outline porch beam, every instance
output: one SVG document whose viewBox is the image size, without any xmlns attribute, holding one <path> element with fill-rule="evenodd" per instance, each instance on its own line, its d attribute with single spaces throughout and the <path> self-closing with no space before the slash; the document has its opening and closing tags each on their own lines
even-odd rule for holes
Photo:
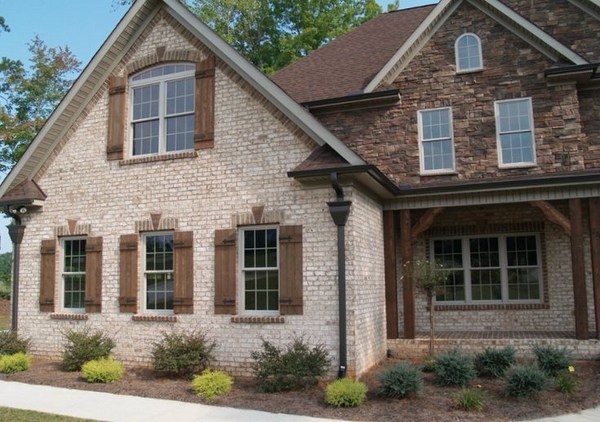
<svg viewBox="0 0 600 422">
<path fill-rule="evenodd" d="M 589 198 L 589 220 L 590 232 L 591 254 L 593 285 L 595 320 L 596 330 L 596 338 L 600 340 L 600 197 Z"/>
<path fill-rule="evenodd" d="M 547 219 L 553 223 L 556 224 L 562 228 L 566 235 L 570 237 L 572 228 L 571 227 L 572 222 L 561 212 L 553 206 L 546 201 L 533 201 L 529 203 L 535 207 L 539 208 Z"/>
<path fill-rule="evenodd" d="M 396 240 L 396 229 L 397 225 L 395 220 L 396 216 L 394 211 L 384 211 L 383 216 L 385 277 L 385 291 L 387 339 L 397 339 L 399 330 L 398 317 L 397 271 Z"/>
<path fill-rule="evenodd" d="M 421 236 L 421 234 L 431 227 L 437 215 L 443 211 L 444 207 L 437 207 L 429 209 L 424 213 L 416 224 L 412 227 L 411 232 L 411 239 L 413 243 Z"/>
<path fill-rule="evenodd" d="M 575 330 L 576 338 L 581 340 L 589 338 L 588 325 L 587 297 L 585 276 L 584 247 L 581 198 L 569 199 L 569 213 L 571 229 L 571 254 L 573 281 L 574 300 L 575 322 Z"/>
<path fill-rule="evenodd" d="M 413 254 L 411 230 L 411 212 L 407 209 L 400 210 L 400 243 L 402 264 L 403 306 L 404 339 L 415 339 L 415 292 L 412 272 Z"/>
</svg>

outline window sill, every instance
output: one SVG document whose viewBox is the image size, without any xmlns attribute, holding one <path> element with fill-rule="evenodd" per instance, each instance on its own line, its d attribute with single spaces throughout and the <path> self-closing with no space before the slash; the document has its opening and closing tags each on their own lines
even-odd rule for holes
<svg viewBox="0 0 600 422">
<path fill-rule="evenodd" d="M 437 311 L 479 311 L 502 310 L 528 310 L 549 309 L 549 303 L 523 303 L 519 304 L 517 303 L 513 304 L 503 303 L 499 304 L 436 304 L 434 308 Z"/>
<path fill-rule="evenodd" d="M 516 164 L 499 164 L 498 168 L 501 170 L 519 169 L 528 168 L 533 168 L 538 167 L 536 163 L 518 163 Z"/>
<path fill-rule="evenodd" d="M 231 322 L 234 323 L 262 324 L 281 324 L 285 323 L 285 318 L 282 316 L 236 316 L 231 316 Z"/>
<path fill-rule="evenodd" d="M 138 164 L 164 161 L 168 161 L 180 159 L 191 158 L 196 158 L 198 155 L 196 151 L 184 151 L 182 152 L 176 152 L 164 154 L 154 155 L 150 155 L 138 157 L 131 158 L 124 160 L 119 161 L 119 166 L 125 166 Z"/>
<path fill-rule="evenodd" d="M 420 174 L 421 177 L 436 176 L 453 175 L 457 175 L 458 173 L 457 171 L 453 170 L 441 170 L 437 171 L 421 171 Z"/>
<path fill-rule="evenodd" d="M 88 320 L 88 315 L 84 313 L 54 313 L 50 314 L 50 319 L 63 320 Z"/>
<path fill-rule="evenodd" d="M 131 319 L 133 320 L 131 321 L 152 322 L 177 322 L 178 320 L 176 315 L 133 315 Z"/>
<path fill-rule="evenodd" d="M 484 71 L 486 69 L 483 67 L 479 67 L 481 68 L 474 68 L 468 69 L 456 70 L 456 74 L 459 75 L 474 73 L 480 73 Z"/>
</svg>

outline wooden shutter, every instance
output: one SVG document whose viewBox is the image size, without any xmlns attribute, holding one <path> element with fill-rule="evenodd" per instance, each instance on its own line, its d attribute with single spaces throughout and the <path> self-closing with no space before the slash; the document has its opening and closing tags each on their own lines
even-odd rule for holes
<svg viewBox="0 0 600 422">
<path fill-rule="evenodd" d="M 214 123 L 215 69 L 215 56 L 211 56 L 196 65 L 196 89 L 195 108 L 196 112 L 195 125 L 194 144 L 196 150 L 200 149 L 211 148 L 214 146 Z"/>
<path fill-rule="evenodd" d="M 122 235 L 120 238 L 120 294 L 119 298 L 120 312 L 136 313 L 137 309 L 138 266 L 138 247 L 139 237 L 136 233 L 129 235 Z"/>
<path fill-rule="evenodd" d="M 236 245 L 237 232 L 235 229 L 215 230 L 215 314 L 235 314 L 236 310 Z"/>
<path fill-rule="evenodd" d="M 110 76 L 109 79 L 109 93 L 108 116 L 108 130 L 107 153 L 107 160 L 119 160 L 123 159 L 126 118 L 127 114 L 126 105 L 126 93 L 127 77 Z"/>
<path fill-rule="evenodd" d="M 102 293 L 102 237 L 88 237 L 86 240 L 86 253 L 85 286 L 85 309 L 86 313 L 97 313 L 101 312 Z"/>
<path fill-rule="evenodd" d="M 41 245 L 41 260 L 40 283 L 40 294 L 39 303 L 41 312 L 54 312 L 54 306 L 55 286 L 56 278 L 56 242 L 55 238 L 50 240 L 42 240 Z"/>
<path fill-rule="evenodd" d="M 283 315 L 301 315 L 303 312 L 303 276 L 302 271 L 303 267 L 302 254 L 302 226 L 280 226 L 279 231 L 280 263 L 280 313 Z"/>
<path fill-rule="evenodd" d="M 174 232 L 174 312 L 177 314 L 193 314 L 193 232 Z"/>
</svg>

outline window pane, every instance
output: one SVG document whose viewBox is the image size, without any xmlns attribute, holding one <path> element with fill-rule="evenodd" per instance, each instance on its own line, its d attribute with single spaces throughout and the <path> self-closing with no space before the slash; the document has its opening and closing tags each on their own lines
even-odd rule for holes
<svg viewBox="0 0 600 422">
<path fill-rule="evenodd" d="M 154 118 L 158 117 L 159 103 L 159 84 L 146 86 L 133 89 L 133 121 L 144 119 Z"/>
<path fill-rule="evenodd" d="M 159 120 L 153 120 L 140 123 L 135 123 L 133 126 L 133 155 L 156 154 L 159 150 Z"/>
<path fill-rule="evenodd" d="M 450 120 L 451 116 L 450 109 L 445 108 L 443 109 L 420 111 L 421 121 L 421 131 L 423 155 L 423 170 L 453 169 L 453 161 L 452 138 Z"/>
<path fill-rule="evenodd" d="M 244 283 L 244 309 L 250 311 L 273 311 L 279 309 L 279 284 L 277 266 L 277 229 L 244 230 L 244 269 L 243 273 Z M 252 268 L 275 268 L 272 270 L 252 270 Z"/>
<path fill-rule="evenodd" d="M 63 275 L 63 307 L 66 309 L 84 309 L 85 288 L 86 244 L 86 239 L 65 239 L 63 242 L 63 265 L 62 269 Z"/>
<path fill-rule="evenodd" d="M 146 308 L 150 310 L 173 310 L 173 281 L 171 273 L 155 273 L 153 274 L 146 274 Z"/>
<path fill-rule="evenodd" d="M 464 35 L 457 41 L 457 63 L 460 70 L 478 69 L 482 67 L 482 62 L 480 53 L 479 40 L 474 35 Z"/>
<path fill-rule="evenodd" d="M 194 88 L 193 78 L 187 78 L 174 81 L 168 81 L 166 84 L 166 115 L 169 115 L 185 113 L 190 113 L 194 111 Z"/>
<path fill-rule="evenodd" d="M 445 270 L 451 270 L 449 275 L 436 297 L 436 301 L 465 301 L 465 289 L 462 253 L 462 243 L 461 239 L 442 239 L 433 241 L 434 261 L 444 266 Z"/>
<path fill-rule="evenodd" d="M 506 101 L 497 104 L 498 114 L 498 128 L 502 158 L 502 162 L 506 164 L 526 162 L 534 162 L 533 137 L 531 118 L 530 99 L 524 100 Z"/>
</svg>

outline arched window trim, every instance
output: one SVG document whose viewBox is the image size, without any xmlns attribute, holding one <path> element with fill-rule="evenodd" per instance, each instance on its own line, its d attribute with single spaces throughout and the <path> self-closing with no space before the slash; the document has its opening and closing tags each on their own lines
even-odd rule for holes
<svg viewBox="0 0 600 422">
<path fill-rule="evenodd" d="M 483 60 L 481 44 L 481 40 L 476 34 L 472 33 L 464 33 L 458 37 L 455 43 L 455 55 L 456 69 L 457 73 L 463 73 L 477 71 L 483 69 Z M 477 45 L 479 61 L 479 66 L 462 68 L 460 64 L 460 60 L 459 47 L 460 42 L 467 37 L 473 37 L 477 41 Z"/>
</svg>

